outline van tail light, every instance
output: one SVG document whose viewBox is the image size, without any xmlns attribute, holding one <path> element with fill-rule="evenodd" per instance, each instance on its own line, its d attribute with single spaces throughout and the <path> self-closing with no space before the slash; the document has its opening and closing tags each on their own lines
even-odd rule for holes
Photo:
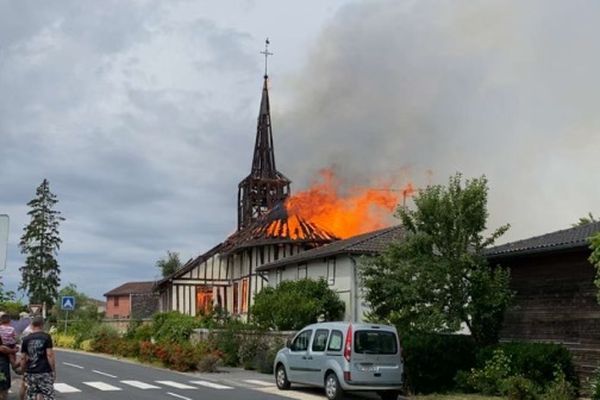
<svg viewBox="0 0 600 400">
<path fill-rule="evenodd" d="M 346 371 L 345 373 L 344 371 L 344 379 L 346 382 L 350 382 L 351 380 L 351 373 L 350 371 Z"/>
<path fill-rule="evenodd" d="M 352 333 L 353 335 L 352 329 L 352 325 L 349 325 L 346 336 L 345 344 L 344 349 L 344 358 L 349 362 L 351 361 L 352 343 Z"/>
</svg>

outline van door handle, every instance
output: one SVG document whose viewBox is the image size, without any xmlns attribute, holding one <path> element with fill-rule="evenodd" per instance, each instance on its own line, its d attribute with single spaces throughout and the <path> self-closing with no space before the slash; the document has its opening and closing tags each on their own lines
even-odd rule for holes
<svg viewBox="0 0 600 400">
<path fill-rule="evenodd" d="M 312 356 L 308 356 L 307 359 L 308 360 L 313 360 L 313 357 Z"/>
</svg>

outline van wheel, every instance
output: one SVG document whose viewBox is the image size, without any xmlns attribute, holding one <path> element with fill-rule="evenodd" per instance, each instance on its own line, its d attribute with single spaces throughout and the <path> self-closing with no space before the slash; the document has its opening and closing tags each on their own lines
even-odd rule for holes
<svg viewBox="0 0 600 400">
<path fill-rule="evenodd" d="M 285 368 L 282 364 L 279 364 L 276 369 L 275 377 L 276 379 L 276 384 L 279 390 L 286 390 L 290 389 L 291 385 L 290 381 L 288 380 L 287 375 Z"/>
<path fill-rule="evenodd" d="M 329 372 L 325 379 L 325 392 L 327 399 L 332 400 L 341 400 L 344 395 L 342 388 L 340 386 L 338 378 L 334 372 Z"/>
<path fill-rule="evenodd" d="M 387 391 L 385 392 L 380 392 L 378 393 L 382 400 L 397 400 L 399 395 L 400 395 L 400 392 L 396 391 Z"/>
</svg>

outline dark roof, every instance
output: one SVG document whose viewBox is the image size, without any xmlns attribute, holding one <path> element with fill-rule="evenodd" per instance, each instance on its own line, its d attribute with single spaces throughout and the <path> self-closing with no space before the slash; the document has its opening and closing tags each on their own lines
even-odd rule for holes
<svg viewBox="0 0 600 400">
<path fill-rule="evenodd" d="M 154 281 L 149 281 L 145 282 L 128 282 L 104 294 L 104 296 L 114 296 L 134 294 L 140 294 L 149 293 L 153 292 L 153 290 L 155 283 Z"/>
<path fill-rule="evenodd" d="M 497 257 L 523 255 L 546 252 L 559 251 L 581 248 L 585 248 L 589 246 L 588 239 L 596 233 L 600 232 L 600 221 L 588 224 L 574 227 L 549 233 L 543 235 L 508 243 L 490 248 L 484 251 L 484 254 L 489 257 Z"/>
<path fill-rule="evenodd" d="M 290 215 L 287 210 L 285 204 L 281 202 L 271 209 L 268 213 L 261 217 L 251 225 L 236 232 L 226 239 L 220 251 L 223 254 L 228 254 L 243 248 L 263 245 L 292 243 L 297 244 L 305 244 L 310 247 L 314 247 L 323 245 L 339 239 L 333 233 L 329 232 L 316 224 L 296 215 Z"/>
<path fill-rule="evenodd" d="M 155 283 L 156 287 L 159 287 L 175 278 L 179 277 L 185 274 L 190 271 L 194 268 L 220 251 L 223 245 L 222 243 L 217 245 L 208 251 L 201 255 L 195 258 L 190 260 L 179 269 L 174 272 L 168 276 L 159 281 Z"/>
<path fill-rule="evenodd" d="M 347 239 L 341 240 L 313 249 L 263 265 L 257 268 L 257 271 L 264 271 L 287 265 L 340 254 L 375 254 L 383 252 L 392 242 L 400 240 L 404 237 L 405 231 L 402 226 L 399 225 L 359 235 Z"/>
</svg>

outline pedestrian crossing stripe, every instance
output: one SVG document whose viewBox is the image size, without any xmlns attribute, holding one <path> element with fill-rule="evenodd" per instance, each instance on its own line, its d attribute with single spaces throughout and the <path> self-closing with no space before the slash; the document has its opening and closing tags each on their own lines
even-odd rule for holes
<svg viewBox="0 0 600 400">
<path fill-rule="evenodd" d="M 120 380 L 121 384 L 143 390 L 162 389 L 160 385 L 171 388 L 197 390 L 201 387 L 209 388 L 219 390 L 228 390 L 235 389 L 235 382 L 230 386 L 215 382 L 204 380 L 197 380 L 189 381 L 189 384 L 173 381 L 155 381 L 156 385 L 136 380 Z M 90 381 L 86 382 L 81 382 L 82 384 L 95 389 L 108 392 L 113 391 L 121 391 L 124 389 L 105 382 L 97 381 Z M 54 387 L 55 391 L 62 394 L 71 393 L 79 393 L 83 390 L 63 382 L 59 383 L 54 383 Z M 264 381 L 248 379 L 250 380 L 244 380 L 244 382 L 264 387 L 273 385 Z M 192 387 L 190 384 L 197 385 Z M 246 385 L 241 385 L 246 387 Z"/>
<path fill-rule="evenodd" d="M 160 387 L 155 385 L 150 384 L 139 381 L 131 380 L 122 380 L 121 383 L 134 387 L 145 390 L 150 389 L 160 389 Z"/>
<path fill-rule="evenodd" d="M 118 387 L 102 382 L 98 381 L 95 381 L 91 382 L 81 382 L 86 385 L 97 389 L 101 391 L 121 391 L 122 389 Z"/>
<path fill-rule="evenodd" d="M 261 386 L 266 386 L 264 387 L 271 386 L 275 386 L 275 384 L 271 382 L 268 382 L 260 380 L 250 379 L 246 379 L 248 380 L 244 380 L 244 382 Z"/>
<path fill-rule="evenodd" d="M 65 383 L 54 383 L 54 388 L 57 392 L 62 393 L 77 393 L 82 391 L 72 386 Z"/>
<path fill-rule="evenodd" d="M 179 389 L 197 389 L 197 387 L 192 386 L 173 381 L 155 381 L 156 383 L 167 386 L 173 387 Z"/>
<path fill-rule="evenodd" d="M 233 387 L 223 385 L 212 382 L 199 380 L 195 380 L 197 381 L 190 381 L 190 383 L 198 385 L 215 389 L 233 389 Z"/>
</svg>

